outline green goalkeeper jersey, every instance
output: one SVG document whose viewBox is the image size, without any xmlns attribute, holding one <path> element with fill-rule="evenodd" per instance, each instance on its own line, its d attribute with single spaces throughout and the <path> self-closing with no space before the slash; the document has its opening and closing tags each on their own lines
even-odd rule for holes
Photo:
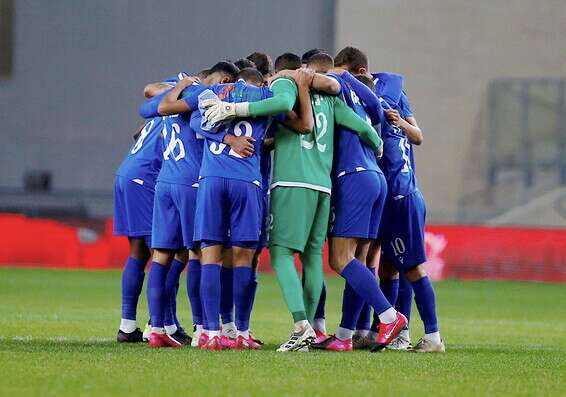
<svg viewBox="0 0 566 397">
<path fill-rule="evenodd" d="M 280 186 L 309 188 L 331 194 L 331 173 L 334 150 L 334 140 L 335 122 L 359 133 L 362 138 L 375 150 L 379 150 L 382 144 L 376 131 L 362 119 L 338 97 L 314 92 L 311 97 L 315 122 L 314 130 L 308 134 L 300 134 L 280 124 L 279 124 L 274 134 L 275 142 L 272 188 Z M 278 79 L 273 82 L 272 87 L 275 91 L 285 90 L 291 92 L 296 96 L 297 88 L 293 81 L 286 79 Z"/>
</svg>

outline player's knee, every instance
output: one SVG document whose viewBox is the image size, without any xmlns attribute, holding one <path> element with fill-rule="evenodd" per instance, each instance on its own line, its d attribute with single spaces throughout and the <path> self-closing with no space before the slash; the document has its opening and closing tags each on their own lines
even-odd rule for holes
<svg viewBox="0 0 566 397">
<path fill-rule="evenodd" d="M 139 239 L 130 239 L 130 256 L 138 260 L 147 261 L 151 256 L 150 250 L 145 243 L 144 239 Z"/>
<path fill-rule="evenodd" d="M 223 260 L 222 245 L 213 245 L 215 246 L 210 246 L 202 249 L 202 264 L 223 264 Z"/>
<path fill-rule="evenodd" d="M 174 252 L 172 251 L 167 250 L 155 249 L 153 253 L 153 257 L 152 259 L 153 261 L 163 265 L 169 265 L 172 260 L 174 256 Z"/>
<path fill-rule="evenodd" d="M 237 267 L 241 267 L 243 266 L 247 267 L 251 267 L 255 250 L 238 247 L 233 247 L 233 266 Z"/>
<path fill-rule="evenodd" d="M 399 274 L 397 270 L 391 263 L 387 262 L 383 262 L 379 265 L 378 272 L 379 279 L 383 279 L 388 280 L 395 279 L 399 277 Z"/>
<path fill-rule="evenodd" d="M 175 259 L 183 263 L 187 263 L 189 256 L 188 250 L 182 250 L 175 253 Z"/>
<path fill-rule="evenodd" d="M 415 282 L 422 278 L 427 276 L 427 274 L 423 266 L 419 265 L 405 271 L 405 274 L 407 278 L 410 282 Z"/>
</svg>

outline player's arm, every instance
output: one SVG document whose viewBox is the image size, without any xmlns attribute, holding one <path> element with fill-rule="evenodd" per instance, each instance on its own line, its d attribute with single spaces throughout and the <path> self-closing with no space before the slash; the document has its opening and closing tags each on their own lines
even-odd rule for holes
<svg viewBox="0 0 566 397">
<path fill-rule="evenodd" d="M 183 90 L 194 83 L 197 79 L 193 77 L 187 77 L 179 81 L 174 88 L 166 92 L 159 103 L 157 110 L 160 116 L 172 115 L 195 110 L 195 108 L 190 105 L 190 102 L 183 98 L 179 98 Z"/>
<path fill-rule="evenodd" d="M 411 143 L 417 145 L 421 145 L 423 141 L 423 135 L 422 131 L 418 125 L 416 120 L 412 113 L 408 100 L 405 94 L 403 93 L 400 99 L 400 105 L 406 115 L 404 119 L 396 109 L 385 109 L 384 111 L 387 118 L 392 124 L 397 126 L 402 129 Z"/>
<path fill-rule="evenodd" d="M 158 83 L 153 83 L 147 84 L 144 88 L 144 96 L 147 98 L 152 98 L 158 95 L 162 94 L 171 88 L 172 88 L 172 85 L 166 83 L 160 82 L 156 82 Z"/>
<path fill-rule="evenodd" d="M 383 109 L 377 95 L 367 86 L 347 71 L 342 70 L 340 75 L 352 88 L 357 96 L 362 100 L 365 105 L 365 108 L 370 118 L 373 125 L 379 124 L 383 119 Z"/>
<path fill-rule="evenodd" d="M 335 122 L 340 125 L 345 127 L 357 133 L 363 141 L 371 147 L 379 158 L 383 155 L 383 142 L 374 128 L 364 120 L 361 118 L 338 97 L 335 101 Z"/>
<path fill-rule="evenodd" d="M 254 152 L 254 143 L 255 139 L 253 137 L 243 136 L 238 137 L 229 133 L 224 129 L 218 133 L 209 131 L 202 128 L 202 116 L 200 111 L 196 111 L 191 114 L 190 125 L 195 133 L 203 136 L 208 139 L 229 145 L 236 153 L 243 157 L 250 157 Z"/>
<path fill-rule="evenodd" d="M 316 74 L 311 69 L 300 69 L 297 74 L 296 81 L 298 87 L 299 109 L 299 113 L 294 112 L 294 111 L 287 113 L 284 125 L 301 134 L 307 134 L 313 131 L 314 125 L 314 118 L 312 108 L 310 92 L 310 86 Z"/>
</svg>

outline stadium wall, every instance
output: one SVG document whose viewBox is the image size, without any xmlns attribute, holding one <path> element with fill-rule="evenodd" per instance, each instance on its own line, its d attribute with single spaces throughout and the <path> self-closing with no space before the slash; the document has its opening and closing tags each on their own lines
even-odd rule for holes
<svg viewBox="0 0 566 397">
<path fill-rule="evenodd" d="M 566 77 L 566 67 L 563 48 L 566 35 L 566 3 L 562 0 L 481 0 L 473 1 L 431 0 L 412 1 L 408 0 L 338 0 L 336 8 L 336 49 L 349 45 L 356 46 L 368 52 L 372 70 L 401 72 L 406 78 L 406 88 L 416 117 L 425 135 L 423 146 L 416 149 L 417 175 L 426 200 L 429 217 L 435 222 L 454 222 L 459 198 L 484 187 L 487 175 L 483 166 L 488 155 L 488 143 L 486 139 L 487 93 L 490 82 L 498 78 L 523 78 Z"/>
<path fill-rule="evenodd" d="M 436 280 L 449 278 L 522 280 L 566 283 L 566 269 L 563 265 L 566 261 L 566 230 L 556 229 L 512 228 L 494 228 L 474 226 L 435 225 L 427 227 L 425 236 L 428 261 L 425 266 L 430 276 Z M 0 230 L 9 231 L 3 238 L 0 247 L 0 266 L 25 266 L 76 269 L 120 269 L 129 251 L 127 238 L 113 236 L 111 219 L 106 220 L 100 232 L 49 219 L 30 218 L 20 214 L 0 214 Z M 268 252 L 264 250 L 260 263 L 260 271 L 271 271 Z M 329 272 L 326 248 L 325 250 L 325 270 Z M 35 237 L 30 243 L 30 235 Z"/>
</svg>

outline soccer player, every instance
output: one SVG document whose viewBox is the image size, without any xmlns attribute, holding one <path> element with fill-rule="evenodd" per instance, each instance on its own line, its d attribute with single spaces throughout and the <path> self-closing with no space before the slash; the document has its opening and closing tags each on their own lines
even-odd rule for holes
<svg viewBox="0 0 566 397">
<path fill-rule="evenodd" d="M 227 347 L 222 344 L 220 334 L 219 314 L 221 303 L 221 267 L 224 260 L 223 249 L 228 242 L 232 252 L 233 278 L 233 287 L 237 333 L 235 349 L 257 349 L 261 347 L 249 335 L 249 321 L 252 309 L 253 300 L 250 295 L 254 292 L 252 262 L 259 240 L 262 210 L 260 161 L 261 147 L 269 122 L 268 117 L 250 118 L 229 122 L 219 134 L 213 134 L 214 126 L 203 121 L 201 114 L 195 111 L 191 118 L 191 125 L 197 132 L 205 137 L 205 147 L 200 176 L 195 223 L 194 239 L 200 242 L 202 253 L 201 296 L 208 323 L 208 340 L 202 349 L 209 350 L 221 350 Z M 222 84 L 213 86 L 205 94 L 216 98 L 215 94 L 226 103 L 243 101 L 252 102 L 270 97 L 271 93 L 268 88 L 263 87 L 263 78 L 258 71 L 245 68 L 236 84 Z M 254 143 L 254 150 L 250 156 L 244 158 L 222 143 L 226 135 L 245 136 L 252 138 Z"/>
<path fill-rule="evenodd" d="M 144 123 L 136 135 L 135 142 L 116 172 L 114 202 L 114 235 L 127 235 L 131 251 L 122 274 L 122 317 L 117 337 L 117 342 L 143 342 L 142 333 L 137 325 L 136 318 L 137 304 L 142 288 L 145 275 L 144 270 L 146 264 L 150 257 L 151 235 L 153 206 L 156 180 L 162 164 L 162 147 L 160 135 L 163 124 L 163 117 L 154 117 Z M 147 85 L 144 90 L 145 96 L 149 98 L 159 94 L 170 88 L 187 75 L 181 72 L 176 76 L 163 82 Z"/>
<path fill-rule="evenodd" d="M 334 179 L 333 214 L 330 232 L 330 266 L 346 280 L 342 308 L 342 319 L 336 333 L 322 342 L 313 345 L 314 348 L 336 351 L 351 351 L 353 334 L 359 313 L 365 301 L 374 308 L 380 319 L 379 332 L 376 339 L 377 345 L 383 348 L 392 341 L 407 322 L 406 318 L 395 310 L 382 293 L 373 273 L 366 267 L 366 262 L 370 241 L 377 238 L 378 229 L 387 190 L 385 177 L 378 166 L 375 154 L 371 148 L 360 140 L 359 136 L 344 128 L 337 136 L 337 147 L 333 175 Z M 336 67 L 330 75 L 337 79 L 342 88 L 342 97 L 351 109 L 369 124 L 376 125 L 380 123 L 383 114 L 377 96 L 366 86 L 349 73 L 364 73 L 363 67 L 367 67 L 367 58 L 363 52 L 351 47 L 346 47 L 337 54 L 334 61 Z"/>
<path fill-rule="evenodd" d="M 286 302 L 295 323 L 290 339 L 281 345 L 278 351 L 304 351 L 315 338 L 315 333 L 309 322 L 313 320 L 322 287 L 322 250 L 328 223 L 331 186 L 330 174 L 333 156 L 334 122 L 360 133 L 377 153 L 381 150 L 381 142 L 375 130 L 352 111 L 341 99 L 321 93 L 314 93 L 311 100 L 315 123 L 312 131 L 301 134 L 281 126 L 275 132 L 274 171 L 272 185 L 270 215 L 271 219 L 269 243 L 272 263 Z M 259 116 L 289 111 L 293 106 L 299 89 L 291 78 L 277 78 L 272 84 L 273 98 L 254 103 L 242 103 L 232 107 L 225 103 L 210 103 L 206 115 L 212 121 L 236 117 Z M 310 84 L 312 88 L 317 79 L 332 89 L 336 95 L 340 90 L 339 82 L 315 73 Z M 304 297 L 300 281 L 294 266 L 294 252 L 299 252 L 305 275 Z"/>
<path fill-rule="evenodd" d="M 198 107 L 198 100 L 190 93 L 200 91 L 205 88 L 194 79 L 184 79 L 164 95 L 156 97 L 141 109 L 150 113 L 155 111 L 155 104 L 159 114 L 167 117 L 163 134 L 166 145 L 163 155 L 164 159 L 162 169 L 159 175 L 156 190 L 152 239 L 154 254 L 148 281 L 148 300 L 150 307 L 152 331 L 150 338 L 150 347 L 181 347 L 191 340 L 180 334 L 175 324 L 166 324 L 166 308 L 172 298 L 173 286 L 168 281 L 175 265 L 178 264 L 175 274 L 177 281 L 184 264 L 181 260 L 175 259 L 175 255 L 187 248 L 193 251 L 189 272 L 189 278 L 197 278 L 199 265 L 197 248 L 193 240 L 194 218 L 194 206 L 198 184 L 198 179 L 203 147 L 203 142 L 190 127 L 190 112 Z M 202 83 L 209 84 L 233 81 L 238 71 L 234 65 L 226 62 L 220 62 L 212 67 L 207 73 Z M 188 294 L 192 302 L 195 295 L 191 288 L 200 287 L 200 282 L 195 283 L 188 279 Z M 202 323 L 202 316 L 199 320 L 199 303 L 192 305 L 195 324 Z M 181 92 L 188 97 L 179 99 Z"/>
<path fill-rule="evenodd" d="M 261 73 L 266 83 L 273 73 L 273 64 L 272 60 L 270 56 L 264 53 L 259 52 L 255 52 L 245 57 L 250 61 L 254 63 L 256 69 Z"/>
<path fill-rule="evenodd" d="M 309 61 L 312 56 L 321 53 L 325 53 L 325 51 L 324 50 L 315 48 L 307 51 L 301 56 L 301 61 L 302 67 L 307 67 L 307 65 Z"/>
<path fill-rule="evenodd" d="M 411 351 L 418 352 L 445 352 L 445 346 L 440 336 L 436 312 L 435 294 L 431 282 L 422 265 L 426 260 L 424 240 L 424 232 L 426 209 L 424 199 L 417 186 L 413 150 L 413 144 L 420 145 L 424 137 L 413 115 L 407 97 L 404 93 L 400 76 L 378 73 L 376 77 L 376 91 L 381 97 L 387 121 L 383 123 L 382 134 L 384 142 L 384 155 L 380 163 L 386 177 L 389 191 L 384 210 L 384 218 L 379 232 L 382 246 L 382 257 L 379 273 L 383 290 L 396 289 L 398 272 L 402 272 L 414 291 L 417 308 L 425 329 L 424 336 Z M 409 348 L 408 329 L 406 336 L 399 344 L 401 348 Z M 407 310 L 410 310 L 410 297 Z M 405 298 L 404 307 L 408 305 Z"/>
</svg>

